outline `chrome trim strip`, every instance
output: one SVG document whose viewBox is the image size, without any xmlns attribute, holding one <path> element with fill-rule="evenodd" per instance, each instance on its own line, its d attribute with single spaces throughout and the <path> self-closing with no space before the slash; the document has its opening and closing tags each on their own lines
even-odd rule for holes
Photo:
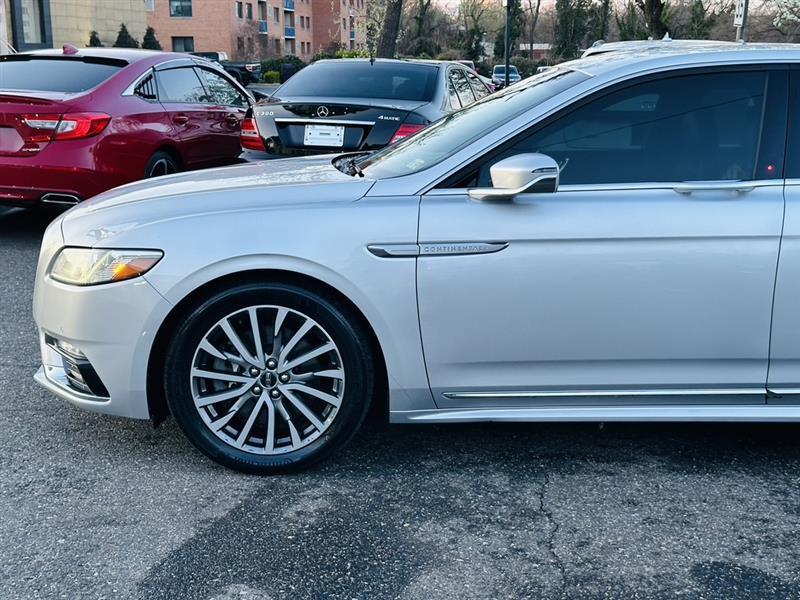
<svg viewBox="0 0 800 600">
<path fill-rule="evenodd" d="M 419 256 L 433 256 L 482 254 L 493 253 L 501 251 L 508 247 L 508 242 L 436 242 L 434 243 L 422 243 L 419 245 L 420 249 Z"/>
<path fill-rule="evenodd" d="M 389 412 L 391 423 L 503 422 L 658 422 L 800 422 L 800 405 L 768 404 L 753 405 L 687 405 L 673 406 L 657 405 L 624 407 L 613 406 L 524 408 L 499 408 L 449 409 Z"/>
<path fill-rule="evenodd" d="M 582 184 L 560 185 L 556 193 L 583 192 L 624 191 L 667 190 L 672 190 L 679 186 L 691 186 L 692 182 L 642 182 L 644 183 L 608 184 Z M 784 185 L 784 180 L 776 179 L 774 180 L 758 180 L 739 182 L 734 187 L 760 188 L 765 187 L 779 187 Z M 425 192 L 425 196 L 440 196 L 467 195 L 467 188 L 434 188 Z M 720 188 L 731 185 L 731 181 L 720 181 Z M 800 180 L 793 180 L 796 184 L 800 184 Z M 705 184 L 712 184 L 715 182 L 701 182 Z"/>
<path fill-rule="evenodd" d="M 367 248 L 369 252 L 376 256 L 383 258 L 396 258 L 415 257 L 419 255 L 419 246 L 416 244 L 385 244 L 383 245 L 368 245 Z"/>
<path fill-rule="evenodd" d="M 375 121 L 349 120 L 324 119 L 306 118 L 284 118 L 280 117 L 274 119 L 274 122 L 279 123 L 297 123 L 323 125 L 352 125 L 375 126 Z"/>
<path fill-rule="evenodd" d="M 47 366 L 41 366 L 34 375 L 34 381 L 52 393 L 63 399 L 80 406 L 88 407 L 107 404 L 110 402 L 110 398 L 96 396 L 89 394 L 82 393 L 69 387 L 67 381 L 66 375 L 63 369 L 57 367 Z"/>
<path fill-rule="evenodd" d="M 800 395 L 800 388 L 778 388 L 771 387 L 767 388 L 768 393 L 779 395 Z"/>
<path fill-rule="evenodd" d="M 710 395 L 714 396 L 735 395 L 765 395 L 767 392 L 766 388 L 755 388 L 707 389 L 653 389 L 631 390 L 586 390 L 564 391 L 519 391 L 497 392 L 443 392 L 443 396 L 449 399 L 471 400 L 556 398 L 565 397 L 607 397 L 668 396 L 699 396 Z"/>
</svg>

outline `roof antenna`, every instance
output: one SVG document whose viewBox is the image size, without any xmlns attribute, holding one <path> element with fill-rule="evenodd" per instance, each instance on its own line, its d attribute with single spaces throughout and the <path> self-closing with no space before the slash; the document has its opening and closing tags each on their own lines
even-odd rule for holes
<svg viewBox="0 0 800 600">
<path fill-rule="evenodd" d="M 62 48 L 62 51 L 64 55 L 73 55 L 78 54 L 78 50 L 74 45 L 70 44 L 64 44 Z"/>
<path fill-rule="evenodd" d="M 669 31 L 668 33 L 667 31 L 662 39 L 662 41 L 672 41 L 672 39 L 669 35 Z"/>
</svg>

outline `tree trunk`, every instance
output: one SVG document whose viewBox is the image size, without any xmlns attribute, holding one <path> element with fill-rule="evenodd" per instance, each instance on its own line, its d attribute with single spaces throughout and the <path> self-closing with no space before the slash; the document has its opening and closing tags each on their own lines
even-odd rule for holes
<svg viewBox="0 0 800 600">
<path fill-rule="evenodd" d="M 398 36 L 402 14 L 402 6 L 403 0 L 388 0 L 383 24 L 377 50 L 377 56 L 380 58 L 394 58 L 396 50 L 396 44 Z"/>
</svg>

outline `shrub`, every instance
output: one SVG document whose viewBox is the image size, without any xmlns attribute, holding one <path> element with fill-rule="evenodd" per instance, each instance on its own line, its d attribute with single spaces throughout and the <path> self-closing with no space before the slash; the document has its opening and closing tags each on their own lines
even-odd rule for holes
<svg viewBox="0 0 800 600">
<path fill-rule="evenodd" d="M 263 83 L 280 83 L 280 73 L 277 71 L 268 71 L 264 72 L 263 71 L 262 80 Z"/>
<path fill-rule="evenodd" d="M 117 38 L 113 46 L 121 48 L 139 48 L 139 44 L 137 40 L 131 36 L 125 24 L 121 23 Z"/>
<path fill-rule="evenodd" d="M 142 41 L 142 48 L 146 49 L 157 50 L 162 50 L 162 47 L 155 34 L 155 30 L 151 27 L 147 27 L 145 34 Z"/>
<path fill-rule="evenodd" d="M 90 36 L 88 46 L 91 47 L 103 47 L 102 41 L 100 40 L 98 32 L 94 30 L 90 32 Z"/>
<path fill-rule="evenodd" d="M 281 57 L 261 61 L 262 72 L 274 71 L 280 73 L 282 64 L 292 64 L 297 72 L 307 65 L 299 57 L 292 55 L 286 55 Z"/>
</svg>

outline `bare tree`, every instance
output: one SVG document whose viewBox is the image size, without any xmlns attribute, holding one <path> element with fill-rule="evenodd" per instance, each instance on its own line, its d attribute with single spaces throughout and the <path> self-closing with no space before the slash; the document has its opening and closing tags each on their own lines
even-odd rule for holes
<svg viewBox="0 0 800 600">
<path fill-rule="evenodd" d="M 667 21 L 669 15 L 667 3 L 663 0 L 635 0 L 635 4 L 643 14 L 645 22 L 649 35 L 654 39 L 661 39 L 668 32 Z"/>
<path fill-rule="evenodd" d="M 535 32 L 539 17 L 541 4 L 541 0 L 526 0 L 527 6 L 526 14 L 528 35 L 529 51 L 529 57 L 533 59 L 533 47 L 535 36 Z"/>
<path fill-rule="evenodd" d="M 377 56 L 383 58 L 394 58 L 396 51 L 397 40 L 399 34 L 403 8 L 403 0 L 387 0 L 386 5 L 386 9 L 377 48 Z"/>
</svg>

